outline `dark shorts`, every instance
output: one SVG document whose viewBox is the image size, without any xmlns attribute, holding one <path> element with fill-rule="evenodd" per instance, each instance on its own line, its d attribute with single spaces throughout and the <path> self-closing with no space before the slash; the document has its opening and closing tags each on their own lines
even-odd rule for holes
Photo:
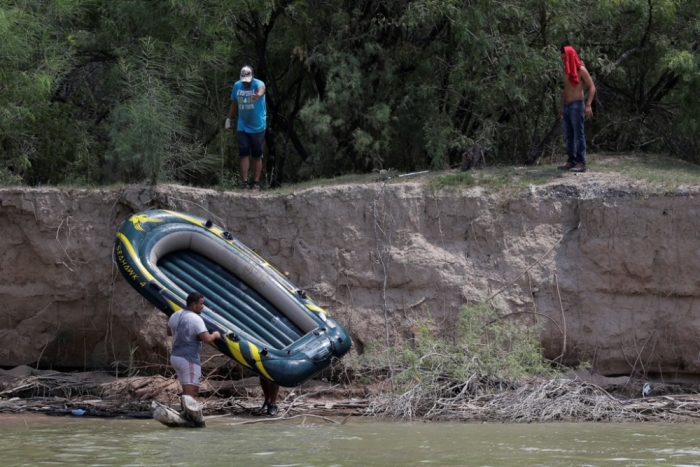
<svg viewBox="0 0 700 467">
<path fill-rule="evenodd" d="M 238 131 L 237 136 L 240 157 L 251 157 L 254 159 L 262 159 L 263 155 L 263 147 L 265 139 L 265 131 L 258 133 L 249 133 Z"/>
</svg>

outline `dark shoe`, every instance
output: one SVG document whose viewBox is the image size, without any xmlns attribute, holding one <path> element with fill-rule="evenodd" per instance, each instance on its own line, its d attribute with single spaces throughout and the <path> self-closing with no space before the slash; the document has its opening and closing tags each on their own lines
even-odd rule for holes
<svg viewBox="0 0 700 467">
<path fill-rule="evenodd" d="M 579 173 L 587 172 L 586 171 L 587 169 L 585 164 L 581 163 L 577 163 L 576 165 L 569 169 L 570 172 Z"/>
<path fill-rule="evenodd" d="M 254 191 L 260 191 L 261 189 L 259 182 L 253 182 L 251 189 Z"/>
<path fill-rule="evenodd" d="M 249 187 L 248 183 L 244 181 L 244 182 L 241 183 L 241 188 L 242 190 L 246 190 L 250 188 Z"/>
<path fill-rule="evenodd" d="M 575 164 L 571 162 L 567 162 L 565 165 L 557 167 L 558 170 L 569 170 L 576 166 L 575 165 Z"/>
<path fill-rule="evenodd" d="M 267 414 L 269 417 L 273 417 L 277 416 L 278 412 L 278 406 L 276 405 L 269 405 L 267 410 Z"/>
<path fill-rule="evenodd" d="M 264 404 L 262 406 L 259 410 L 260 413 L 267 413 L 269 409 L 270 404 L 269 401 L 265 400 Z"/>
</svg>

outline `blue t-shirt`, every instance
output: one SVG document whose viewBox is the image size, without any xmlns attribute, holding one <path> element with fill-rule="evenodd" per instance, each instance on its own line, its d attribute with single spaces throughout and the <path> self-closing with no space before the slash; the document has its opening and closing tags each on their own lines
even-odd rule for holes
<svg viewBox="0 0 700 467">
<path fill-rule="evenodd" d="M 233 86 L 230 99 L 238 102 L 238 116 L 237 131 L 249 133 L 260 133 L 266 129 L 266 105 L 265 94 L 253 103 L 251 100 L 253 95 L 257 93 L 259 87 L 265 88 L 265 84 L 260 80 L 254 78 L 247 88 L 241 81 L 237 81 Z"/>
<path fill-rule="evenodd" d="M 184 358 L 189 362 L 199 365 L 201 357 L 202 343 L 199 339 L 198 335 L 203 332 L 207 332 L 205 324 L 202 318 L 194 312 L 185 309 L 172 314 L 169 319 L 168 323 L 173 335 L 173 340 L 172 355 Z"/>
</svg>

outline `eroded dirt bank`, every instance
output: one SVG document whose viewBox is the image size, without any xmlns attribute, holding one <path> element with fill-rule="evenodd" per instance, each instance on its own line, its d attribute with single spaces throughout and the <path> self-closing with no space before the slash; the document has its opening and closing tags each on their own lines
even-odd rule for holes
<svg viewBox="0 0 700 467">
<path fill-rule="evenodd" d="M 169 186 L 93 190 L 0 188 L 0 366 L 35 364 L 87 368 L 132 361 L 166 364 L 165 317 L 135 294 L 112 265 L 111 248 L 116 229 L 132 213 L 153 207 L 185 211 L 214 220 L 273 263 L 291 272 L 291 278 L 345 324 L 353 336 L 355 348 L 360 350 L 369 339 L 384 339 L 387 325 L 392 341 L 408 338 L 413 320 L 431 315 L 449 328 L 461 305 L 491 297 L 516 319 L 539 320 L 544 326 L 542 340 L 548 357 L 571 363 L 588 361 L 603 375 L 629 375 L 635 372 L 662 374 L 665 382 L 700 377 L 700 255 L 700 212 L 694 188 L 666 196 L 650 196 L 627 182 L 597 174 L 587 174 L 535 188 L 523 196 L 485 195 L 480 188 L 436 191 L 419 182 L 316 188 L 285 195 L 226 192 Z"/>
</svg>

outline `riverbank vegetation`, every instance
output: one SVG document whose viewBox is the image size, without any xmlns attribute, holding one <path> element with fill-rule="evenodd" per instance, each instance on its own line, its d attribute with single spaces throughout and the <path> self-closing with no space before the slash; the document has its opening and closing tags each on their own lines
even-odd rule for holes
<svg viewBox="0 0 700 467">
<path fill-rule="evenodd" d="M 365 351 L 350 365 L 355 368 L 355 377 L 378 381 L 384 395 L 373 400 L 371 411 L 378 414 L 410 419 L 416 417 L 439 418 L 450 410 L 450 401 L 457 401 L 463 396 L 468 399 L 488 388 L 498 391 L 513 388 L 513 383 L 523 378 L 536 376 L 551 377 L 556 374 L 543 362 L 539 341 L 539 327 L 517 324 L 500 315 L 496 309 L 488 303 L 463 307 L 454 329 L 447 333 L 438 331 L 435 321 L 427 319 L 419 321 L 412 327 L 413 335 L 404 346 L 390 346 L 377 343 L 365 347 Z"/>
<path fill-rule="evenodd" d="M 688 422 L 700 417 L 700 398 L 696 391 L 679 385 L 655 383 L 652 391 L 644 397 L 640 394 L 641 381 L 628 380 L 626 388 L 611 384 L 606 387 L 582 379 L 553 361 L 543 361 L 538 339 L 539 328 L 536 316 L 504 315 L 488 303 L 464 307 L 454 328 L 441 331 L 435 321 L 428 319 L 418 320 L 413 327 L 413 336 L 402 344 L 390 346 L 383 342 L 367 343 L 363 353 L 344 360 L 315 379 L 295 388 L 281 388 L 279 420 L 301 417 L 317 417 L 336 423 L 349 416 L 380 417 L 401 420 L 525 423 L 563 421 L 659 421 Z M 143 418 L 151 417 L 151 401 L 177 406 L 180 387 L 173 374 L 140 375 L 131 365 L 123 374 L 94 372 L 70 373 L 21 367 L 8 371 L 0 370 L 0 413 L 44 413 L 50 415 Z M 225 363 L 215 365 L 205 372 L 200 394 L 204 414 L 208 416 L 238 416 L 249 420 L 240 423 L 252 423 L 271 420 L 259 417 L 262 397 L 257 378 Z M 232 373 L 221 373 L 223 367 L 237 369 Z M 147 373 L 148 367 L 139 367 Z"/>
<path fill-rule="evenodd" d="M 642 385 L 630 379 L 628 383 L 636 394 L 629 398 L 629 392 L 613 385 L 608 388 L 579 379 L 571 369 L 562 367 L 555 361 L 543 361 L 538 337 L 540 328 L 535 314 L 531 314 L 529 323 L 522 320 L 523 314 L 505 315 L 488 302 L 464 307 L 453 331 L 438 337 L 434 321 L 421 321 L 414 327 L 416 334 L 407 347 L 399 348 L 377 344 L 370 346 L 351 364 L 359 381 L 372 381 L 376 392 L 368 401 L 365 415 L 389 417 L 394 419 L 409 420 L 504 422 L 517 423 L 564 421 L 689 421 L 700 415 L 700 398 L 695 394 L 672 393 L 674 385 L 656 385 L 655 397 L 643 398 L 637 387 Z M 587 367 L 587 363 L 582 361 L 581 368 Z"/>
<path fill-rule="evenodd" d="M 204 383 L 200 399 L 206 417 L 234 416 L 245 419 L 242 423 L 281 421 L 293 418 L 318 417 L 333 423 L 340 423 L 348 417 L 383 417 L 403 421 L 441 421 L 519 423 L 568 421 L 627 422 L 695 422 L 700 415 L 700 396 L 696 393 L 671 393 L 643 398 L 627 398 L 614 395 L 601 386 L 574 379 L 558 378 L 531 378 L 515 384 L 507 384 L 473 380 L 452 383 L 453 392 L 434 400 L 424 399 L 411 414 L 405 410 L 413 397 L 396 393 L 368 392 L 367 387 L 343 385 L 330 382 L 313 381 L 293 389 L 282 388 L 280 395 L 280 416 L 274 419 L 262 417 L 259 411 L 262 401 L 256 377 L 244 380 L 224 382 L 212 379 Z M 151 418 L 151 402 L 156 401 L 177 407 L 179 403 L 179 385 L 173 377 L 153 376 L 140 376 L 110 379 L 105 373 L 77 374 L 43 370 L 20 377 L 0 376 L 0 414 L 42 413 L 47 415 L 114 418 Z"/>
<path fill-rule="evenodd" d="M 560 44 L 570 42 L 576 47 L 598 86 L 593 119 L 587 123 L 589 151 L 615 153 L 628 151 L 666 153 L 693 163 L 700 161 L 700 129 L 698 37 L 699 11 L 691 0 L 551 1 L 436 0 L 347 1 L 279 0 L 268 2 L 161 0 L 114 2 L 99 0 L 38 1 L 0 0 L 0 184 L 99 186 L 112 183 L 171 182 L 204 186 L 238 186 L 236 138 L 222 131 L 231 86 L 243 64 L 251 64 L 267 86 L 268 130 L 266 137 L 265 180 L 272 185 L 391 169 L 404 173 L 458 166 L 462 152 L 476 143 L 488 149 L 488 164 L 520 165 L 561 150 L 560 138 L 538 155 L 532 152 L 556 124 L 561 83 Z"/>
</svg>

